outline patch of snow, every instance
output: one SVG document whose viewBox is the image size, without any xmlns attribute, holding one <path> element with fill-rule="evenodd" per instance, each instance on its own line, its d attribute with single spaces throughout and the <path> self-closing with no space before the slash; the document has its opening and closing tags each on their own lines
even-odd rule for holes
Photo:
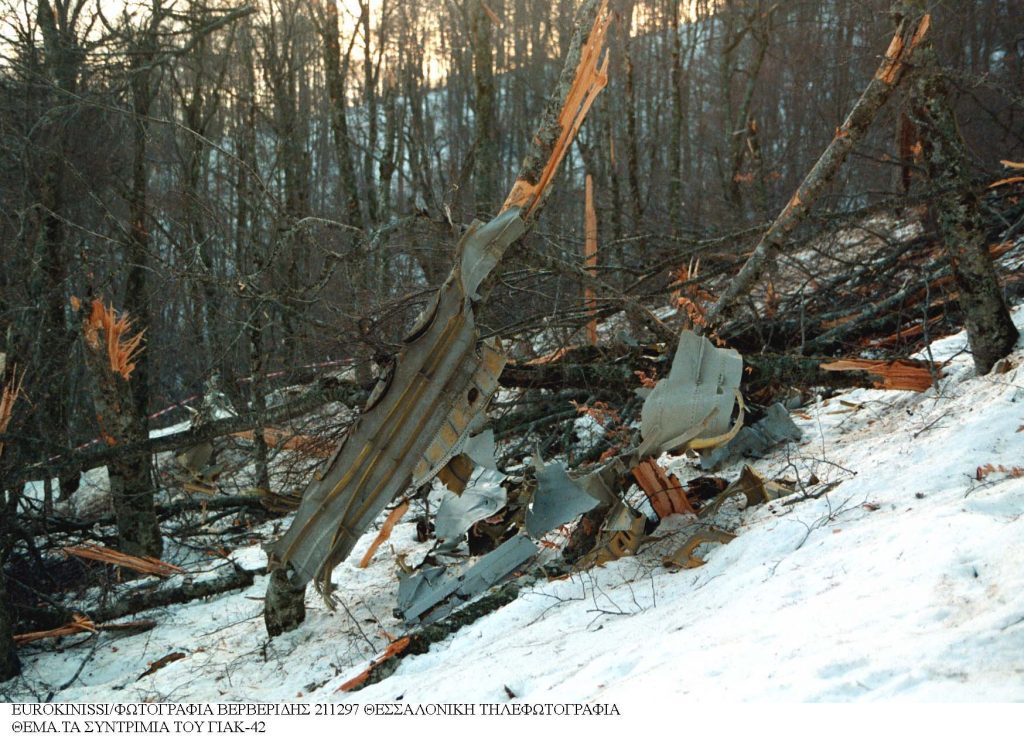
<svg viewBox="0 0 1024 738">
<path fill-rule="evenodd" d="M 951 362 L 939 386 L 921 394 L 859 389 L 813 403 L 795 414 L 804 439 L 752 464 L 766 478 L 793 478 L 804 491 L 751 509 L 722 508 L 738 537 L 727 545 L 709 547 L 702 568 L 671 573 L 660 561 L 683 543 L 690 520 L 682 517 L 666 521 L 637 555 L 559 580 L 527 584 L 518 599 L 420 654 L 403 660 L 394 675 L 357 693 L 339 693 L 337 687 L 360 672 L 404 626 L 394 618 L 396 557 L 415 564 L 431 545 L 415 541 L 415 509 L 402 520 L 366 570 L 356 565 L 378 531 L 370 529 L 334 575 L 338 608 L 331 612 L 310 588 L 307 621 L 295 631 L 267 641 L 261 616 L 266 576 L 245 590 L 144 614 L 159 621 L 156 629 L 135 637 L 111 633 L 64 639 L 61 649 L 45 641 L 23 647 L 24 675 L 0 688 L 8 700 L 32 700 L 60 687 L 54 699 L 76 701 L 212 701 L 506 702 L 509 690 L 521 701 L 613 702 L 641 710 L 684 701 L 1024 701 L 1024 479 L 1002 471 L 978 474 L 979 465 L 1020 466 L 1024 451 L 1024 351 L 1019 345 L 1007 373 L 975 377 L 962 333 L 933 343 L 930 356 Z M 234 563 L 257 571 L 266 559 L 255 544 L 232 553 Z M 673 458 L 670 467 L 683 481 L 702 474 L 691 459 Z M 149 663 L 175 651 L 186 656 L 140 679 Z M 732 480 L 740 468 L 738 463 L 719 473 Z M 252 533 L 268 538 L 276 522 Z"/>
</svg>

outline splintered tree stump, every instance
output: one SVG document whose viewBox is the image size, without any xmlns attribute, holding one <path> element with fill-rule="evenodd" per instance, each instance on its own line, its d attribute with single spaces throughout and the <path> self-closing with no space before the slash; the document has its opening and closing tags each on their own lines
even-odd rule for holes
<svg viewBox="0 0 1024 738">
<path fill-rule="evenodd" d="M 305 619 L 305 586 L 295 587 L 290 583 L 284 570 L 278 569 L 272 572 L 266 594 L 264 612 L 265 623 L 268 634 L 273 637 L 297 628 Z"/>
</svg>

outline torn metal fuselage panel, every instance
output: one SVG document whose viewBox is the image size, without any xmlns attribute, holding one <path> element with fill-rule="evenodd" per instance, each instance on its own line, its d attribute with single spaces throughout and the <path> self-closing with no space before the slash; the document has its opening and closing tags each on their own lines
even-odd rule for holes
<svg viewBox="0 0 1024 738">
<path fill-rule="evenodd" d="M 473 473 L 465 490 L 459 495 L 446 495 L 437 510 L 435 517 L 435 535 L 438 541 L 437 551 L 453 551 L 464 539 L 468 530 L 476 523 L 494 515 L 506 506 L 507 494 L 502 483 L 506 476 L 497 470 L 482 468 Z"/>
<path fill-rule="evenodd" d="M 506 358 L 496 346 L 480 340 L 474 321 L 473 303 L 479 287 L 505 251 L 526 229 L 515 208 L 484 225 L 475 222 L 460 241 L 456 265 L 432 304 L 420 318 L 395 361 L 392 371 L 331 457 L 308 484 L 293 523 L 283 537 L 268 548 L 272 568 L 287 567 L 292 585 L 304 584 L 315 578 L 320 586 L 329 584 L 331 570 L 347 557 L 361 535 L 393 499 L 410 485 L 429 481 L 459 450 L 496 388 Z"/>
</svg>

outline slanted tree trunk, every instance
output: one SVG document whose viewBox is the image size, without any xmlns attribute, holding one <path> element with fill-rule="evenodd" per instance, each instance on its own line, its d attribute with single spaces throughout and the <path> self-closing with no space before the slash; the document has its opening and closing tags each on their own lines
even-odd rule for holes
<svg viewBox="0 0 1024 738">
<path fill-rule="evenodd" d="M 707 318 L 709 324 L 718 328 L 734 315 L 739 299 L 747 294 L 786 244 L 789 235 L 809 212 L 811 207 L 828 186 L 853 148 L 864 136 L 880 109 L 887 101 L 907 70 L 907 61 L 927 36 L 930 20 L 927 16 L 902 19 L 878 69 L 842 124 L 837 128 L 833 139 L 804 179 L 793 196 L 761 239 L 751 255 L 724 293 L 709 311 Z"/>
<path fill-rule="evenodd" d="M 913 80 L 911 110 L 921 136 L 923 165 L 929 181 L 940 186 L 942 193 L 931 202 L 931 212 L 938 226 L 959 293 L 959 302 L 964 313 L 969 342 L 977 373 L 986 375 L 998 360 L 1011 352 L 1020 334 L 1011 319 L 989 252 L 978 193 L 969 180 L 966 152 L 949 99 L 949 90 L 932 43 L 927 39 L 917 51 L 915 57 L 917 72 Z M 923 0 L 908 0 L 903 8 L 909 13 L 923 14 L 926 4 Z"/>
</svg>

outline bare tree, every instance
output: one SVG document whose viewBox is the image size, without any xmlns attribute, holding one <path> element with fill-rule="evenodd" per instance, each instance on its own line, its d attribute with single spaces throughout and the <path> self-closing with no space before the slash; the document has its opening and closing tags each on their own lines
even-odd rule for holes
<svg viewBox="0 0 1024 738">
<path fill-rule="evenodd" d="M 926 38 L 915 55 L 916 67 L 910 108 L 922 138 L 922 159 L 928 180 L 940 187 L 940 195 L 932 202 L 932 216 L 938 223 L 945 249 L 959 292 L 959 301 L 964 313 L 970 348 L 978 374 L 986 374 L 997 361 L 1011 352 L 1020 335 L 1010 315 L 991 260 L 977 187 L 970 180 L 966 152 L 949 98 L 948 83 L 931 40 Z M 910 0 L 903 6 L 906 13 L 920 16 L 926 12 L 927 4 L 924 0 Z"/>
</svg>

